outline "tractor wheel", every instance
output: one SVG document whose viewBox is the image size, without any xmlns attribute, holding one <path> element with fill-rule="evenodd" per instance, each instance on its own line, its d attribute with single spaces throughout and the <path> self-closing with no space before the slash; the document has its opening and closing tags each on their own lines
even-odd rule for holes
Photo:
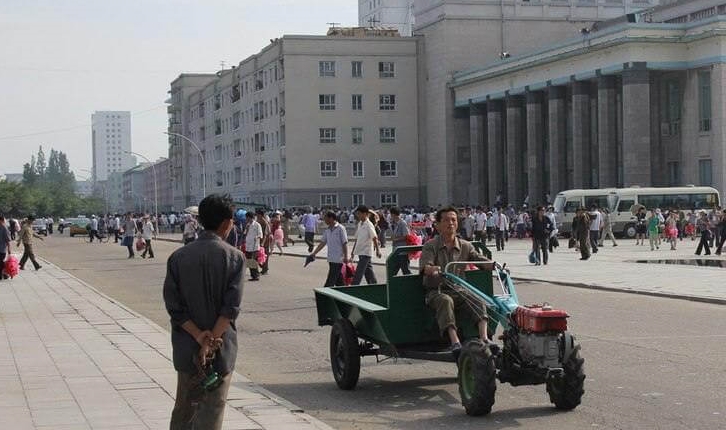
<svg viewBox="0 0 726 430">
<path fill-rule="evenodd" d="M 555 405 L 557 409 L 566 410 L 571 410 L 577 407 L 581 403 L 581 399 L 584 393 L 584 382 L 585 378 L 584 367 L 584 359 L 580 357 L 579 346 L 577 346 L 563 366 L 564 370 L 564 374 L 560 377 L 553 378 L 547 381 L 547 391 L 550 397 L 550 401 Z"/>
<path fill-rule="evenodd" d="M 468 415 L 476 416 L 489 414 L 495 401 L 496 383 L 496 369 L 494 359 L 488 347 L 479 340 L 473 340 L 466 343 L 461 351 L 458 362 L 458 377 L 459 391 L 463 405 Z"/>
<path fill-rule="evenodd" d="M 344 390 L 350 390 L 355 387 L 359 378 L 360 368 L 360 349 L 357 336 L 354 328 L 348 319 L 339 319 L 334 324 L 331 331 L 330 346 L 330 357 L 333 374 L 338 387 Z"/>
</svg>

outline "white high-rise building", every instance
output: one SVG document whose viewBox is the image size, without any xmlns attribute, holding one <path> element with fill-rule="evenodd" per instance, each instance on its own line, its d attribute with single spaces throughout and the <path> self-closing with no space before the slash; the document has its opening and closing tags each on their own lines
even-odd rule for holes
<svg viewBox="0 0 726 430">
<path fill-rule="evenodd" d="M 130 111 L 96 111 L 92 116 L 92 146 L 93 168 L 93 178 L 97 181 L 106 181 L 111 173 L 126 171 L 135 164 L 135 157 L 128 153 L 131 149 L 131 136 Z"/>
<path fill-rule="evenodd" d="M 414 23 L 413 12 L 413 6 L 414 0 L 358 0 L 359 5 L 358 8 L 359 26 L 364 27 L 387 28 L 394 28 L 398 30 L 401 36 L 411 36 Z"/>
</svg>

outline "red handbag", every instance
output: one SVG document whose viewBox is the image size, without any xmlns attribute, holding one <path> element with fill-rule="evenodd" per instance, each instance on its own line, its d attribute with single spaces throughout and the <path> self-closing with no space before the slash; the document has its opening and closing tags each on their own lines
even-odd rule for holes
<svg viewBox="0 0 726 430">
<path fill-rule="evenodd" d="M 136 249 L 137 251 L 141 251 L 145 249 L 146 244 L 144 240 L 142 238 L 138 238 L 135 244 Z"/>
</svg>

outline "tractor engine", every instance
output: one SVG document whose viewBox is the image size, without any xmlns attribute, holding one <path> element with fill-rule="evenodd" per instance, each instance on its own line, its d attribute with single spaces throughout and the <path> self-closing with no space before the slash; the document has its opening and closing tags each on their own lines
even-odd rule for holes
<svg viewBox="0 0 726 430">
<path fill-rule="evenodd" d="M 523 362 L 536 363 L 544 367 L 559 367 L 560 363 L 558 338 L 559 334 L 567 330 L 567 320 L 568 314 L 564 311 L 552 309 L 547 303 L 542 305 L 520 306 L 514 311 L 512 317 L 519 330 L 518 349 Z"/>
<path fill-rule="evenodd" d="M 499 357 L 499 378 L 501 382 L 509 382 L 513 385 L 545 383 L 549 369 L 562 367 L 562 355 L 561 334 L 567 330 L 567 312 L 552 309 L 547 303 L 543 305 L 519 306 L 511 314 L 512 325 L 503 335 L 504 349 Z"/>
</svg>

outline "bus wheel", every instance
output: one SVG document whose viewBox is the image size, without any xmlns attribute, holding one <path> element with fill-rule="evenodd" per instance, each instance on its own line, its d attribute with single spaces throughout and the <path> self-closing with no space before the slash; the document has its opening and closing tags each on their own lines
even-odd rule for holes
<svg viewBox="0 0 726 430">
<path fill-rule="evenodd" d="M 636 228 L 635 224 L 630 223 L 626 225 L 623 231 L 624 232 L 624 236 L 631 239 L 636 237 Z"/>
</svg>

